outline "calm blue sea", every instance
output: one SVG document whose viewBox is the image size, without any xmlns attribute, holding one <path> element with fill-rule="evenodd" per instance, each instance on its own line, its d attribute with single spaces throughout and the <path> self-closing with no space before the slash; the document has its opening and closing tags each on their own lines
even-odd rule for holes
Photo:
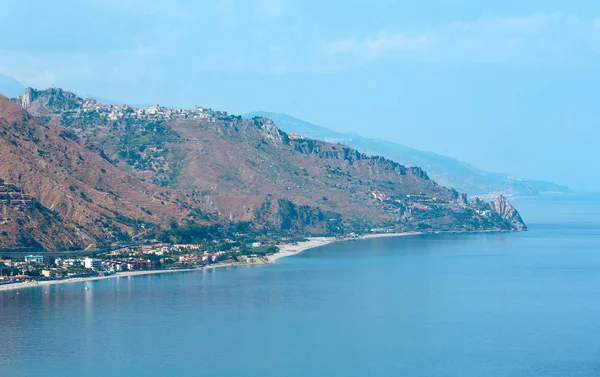
<svg viewBox="0 0 600 377">
<path fill-rule="evenodd" d="M 0 292 L 0 376 L 359 376 L 551 376 L 568 377 L 600 375 L 600 197 L 568 196 L 514 201 L 531 228 L 527 233 L 447 236 L 423 236 L 338 243 L 279 261 L 278 265 L 221 269 L 208 271 L 124 278 L 22 290 L 18 296 L 13 292 Z"/>
</svg>

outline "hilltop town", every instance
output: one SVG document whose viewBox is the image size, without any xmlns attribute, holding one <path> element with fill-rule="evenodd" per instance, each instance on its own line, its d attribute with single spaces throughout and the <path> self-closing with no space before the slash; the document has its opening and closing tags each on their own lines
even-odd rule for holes
<svg viewBox="0 0 600 377">
<path fill-rule="evenodd" d="M 98 118 L 113 121 L 128 119 L 159 120 L 184 119 L 193 119 L 211 121 L 240 119 L 240 117 L 231 116 L 225 111 L 218 111 L 197 105 L 194 109 L 170 108 L 158 105 L 148 106 L 145 110 L 124 104 L 104 104 L 90 97 L 82 98 L 58 88 L 51 88 L 44 91 L 39 91 L 28 87 L 21 96 L 14 100 L 26 108 L 31 107 L 32 112 L 38 115 L 59 115 L 66 114 L 72 116 L 86 116 L 91 119 Z M 43 98 L 49 99 L 41 103 L 35 103 Z"/>
</svg>

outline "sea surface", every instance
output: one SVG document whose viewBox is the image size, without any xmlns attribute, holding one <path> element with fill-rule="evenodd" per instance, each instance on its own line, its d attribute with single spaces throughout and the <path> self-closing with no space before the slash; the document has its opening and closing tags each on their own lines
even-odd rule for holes
<svg viewBox="0 0 600 377">
<path fill-rule="evenodd" d="M 0 293 L 0 376 L 29 376 L 373 376 L 548 376 L 571 377 L 600 375 L 600 196 L 562 196 L 549 198 L 514 200 L 531 230 L 525 233 L 501 234 L 417 236 L 338 243 L 280 260 L 276 265 L 217 269 L 197 272 L 142 276 L 53 286 Z"/>
</svg>

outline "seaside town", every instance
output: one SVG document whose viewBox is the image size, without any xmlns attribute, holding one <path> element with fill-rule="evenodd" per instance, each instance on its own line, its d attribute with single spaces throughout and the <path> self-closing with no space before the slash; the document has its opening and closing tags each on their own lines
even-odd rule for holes
<svg viewBox="0 0 600 377">
<path fill-rule="evenodd" d="M 349 241 L 377 237 L 412 235 L 418 234 L 417 232 L 393 233 L 383 229 L 373 229 L 374 234 L 361 236 L 355 233 L 334 237 L 315 237 L 301 240 L 283 239 L 279 245 L 256 242 L 240 247 L 236 246 L 227 251 L 208 251 L 205 244 L 176 244 L 156 243 L 79 256 L 58 256 L 54 253 L 47 252 L 16 257 L 0 256 L 0 289 L 5 289 L 31 287 L 43 284 L 88 280 L 93 280 L 101 278 L 164 272 L 170 272 L 196 270 L 208 268 L 253 265 L 273 264 L 278 258 L 294 255 L 303 251 L 338 241 Z"/>
<path fill-rule="evenodd" d="M 18 258 L 9 258 L 3 257 L 0 261 L 0 284 L 7 284 L 21 282 L 30 280 L 34 281 L 53 280 L 99 276 L 108 276 L 123 272 L 157 270 L 171 270 L 200 268 L 222 264 L 232 265 L 269 263 L 268 255 L 276 253 L 278 248 L 272 245 L 263 245 L 259 242 L 254 242 L 246 248 L 235 247 L 228 251 L 217 251 L 211 252 L 204 250 L 202 244 L 170 244 L 158 243 L 130 248 L 123 248 L 103 253 L 94 254 L 83 257 L 57 257 L 49 253 L 33 254 Z"/>
<path fill-rule="evenodd" d="M 306 250 L 335 242 L 384 237 L 416 235 L 420 232 L 393 233 L 391 229 L 371 229 L 372 234 L 360 235 L 353 232 L 343 236 L 329 237 L 314 237 L 306 239 L 297 239 L 281 238 L 279 244 L 255 242 L 246 245 L 233 247 L 227 251 L 210 251 L 206 244 L 178 244 L 156 243 L 133 247 L 122 248 L 110 251 L 75 257 L 59 256 L 47 252 L 16 257 L 0 256 L 0 288 L 20 288 L 48 283 L 56 283 L 137 274 L 194 270 L 207 268 L 272 264 L 279 258 L 294 255 Z"/>
</svg>

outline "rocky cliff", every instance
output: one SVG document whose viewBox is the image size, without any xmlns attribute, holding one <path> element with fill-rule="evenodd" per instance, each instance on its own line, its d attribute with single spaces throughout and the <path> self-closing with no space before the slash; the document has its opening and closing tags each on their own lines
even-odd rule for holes
<svg viewBox="0 0 600 377">
<path fill-rule="evenodd" d="M 503 219 L 510 223 L 510 224 L 515 230 L 522 231 L 527 229 L 519 213 L 513 205 L 509 202 L 507 198 L 501 195 L 495 200 L 490 204 L 491 208 Z"/>
</svg>

